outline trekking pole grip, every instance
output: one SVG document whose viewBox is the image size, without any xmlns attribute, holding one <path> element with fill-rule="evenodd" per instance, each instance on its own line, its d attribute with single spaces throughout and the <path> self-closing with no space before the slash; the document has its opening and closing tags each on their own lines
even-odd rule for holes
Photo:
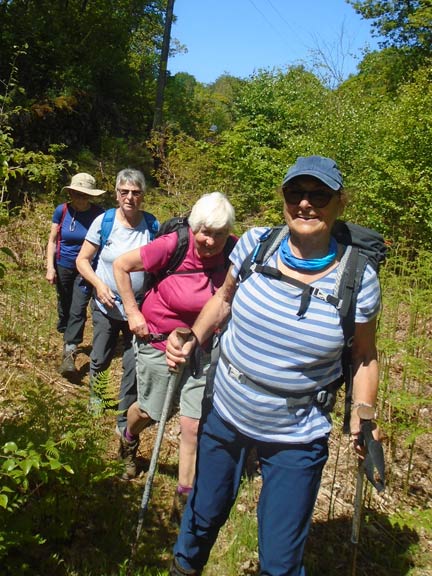
<svg viewBox="0 0 432 576">
<path fill-rule="evenodd" d="M 192 329 L 190 328 L 184 327 L 180 327 L 175 329 L 175 332 L 177 339 L 181 346 L 183 346 L 189 339 L 191 335 L 194 335 Z M 169 369 L 171 373 L 177 373 L 179 372 L 179 368 L 177 367 L 172 367 Z"/>
</svg>

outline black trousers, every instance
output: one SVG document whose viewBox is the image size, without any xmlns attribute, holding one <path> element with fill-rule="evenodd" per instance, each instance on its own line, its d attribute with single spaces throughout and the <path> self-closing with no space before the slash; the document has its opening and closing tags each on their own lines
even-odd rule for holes
<svg viewBox="0 0 432 576">
<path fill-rule="evenodd" d="M 82 285 L 82 279 L 77 270 L 73 270 L 56 264 L 57 280 L 56 284 L 57 294 L 57 301 L 58 317 L 57 330 L 64 335 L 64 342 L 68 344 L 78 344 L 82 343 L 85 324 L 87 317 L 87 308 L 91 295 L 91 291 L 86 287 Z"/>
</svg>

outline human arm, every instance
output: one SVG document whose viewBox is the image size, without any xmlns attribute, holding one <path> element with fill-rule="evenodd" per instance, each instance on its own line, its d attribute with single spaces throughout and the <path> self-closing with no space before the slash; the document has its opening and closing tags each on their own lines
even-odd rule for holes
<svg viewBox="0 0 432 576">
<path fill-rule="evenodd" d="M 137 248 L 122 255 L 115 259 L 113 263 L 113 271 L 118 291 L 119 292 L 128 321 L 131 332 L 142 337 L 148 333 L 148 329 L 146 321 L 139 308 L 135 298 L 130 277 L 130 273 L 144 270 L 140 253 L 141 249 Z"/>
<path fill-rule="evenodd" d="M 201 311 L 192 328 L 192 332 L 186 343 L 180 342 L 175 331 L 172 332 L 168 338 L 166 351 L 167 363 L 170 368 L 176 368 L 178 364 L 184 363 L 196 345 L 205 343 L 215 331 L 223 325 L 230 315 L 231 309 L 231 304 L 237 287 L 236 280 L 232 274 L 232 265 L 228 272 L 224 283 L 217 291 L 207 302 Z"/>
<path fill-rule="evenodd" d="M 353 381 L 353 404 L 350 425 L 354 448 L 359 455 L 364 455 L 364 449 L 359 444 L 360 425 L 361 421 L 358 412 L 360 408 L 365 406 L 375 408 L 377 399 L 379 375 L 376 344 L 376 317 L 368 322 L 364 323 L 356 323 L 352 350 L 353 372 L 354 376 Z M 379 440 L 379 429 L 376 427 L 373 433 L 375 438 Z"/>
<path fill-rule="evenodd" d="M 57 246 L 58 224 L 52 223 L 47 245 L 46 256 L 47 260 L 46 265 L 46 277 L 47 281 L 51 284 L 56 284 L 56 278 L 55 261 Z"/>
<path fill-rule="evenodd" d="M 81 276 L 95 288 L 98 300 L 105 306 L 111 308 L 114 306 L 115 296 L 111 289 L 96 274 L 92 266 L 92 262 L 99 248 L 99 246 L 88 241 L 89 240 L 84 240 L 83 244 L 76 260 L 76 265 Z"/>
</svg>

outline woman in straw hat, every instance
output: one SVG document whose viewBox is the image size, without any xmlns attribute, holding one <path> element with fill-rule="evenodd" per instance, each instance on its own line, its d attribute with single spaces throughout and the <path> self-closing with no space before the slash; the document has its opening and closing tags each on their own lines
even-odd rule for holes
<svg viewBox="0 0 432 576">
<path fill-rule="evenodd" d="M 72 177 L 71 183 L 63 188 L 70 194 L 70 201 L 57 206 L 52 217 L 52 224 L 47 247 L 47 264 L 46 279 L 57 288 L 58 316 L 57 330 L 63 334 L 64 342 L 63 357 L 59 372 L 64 376 L 70 378 L 76 375 L 75 358 L 78 344 L 82 342 L 85 323 L 87 306 L 91 295 L 90 291 L 83 283 L 76 266 L 76 259 L 89 228 L 94 219 L 103 212 L 102 208 L 92 203 L 90 198 L 102 195 L 106 191 L 97 189 L 95 179 L 89 173 L 78 173 Z"/>
</svg>

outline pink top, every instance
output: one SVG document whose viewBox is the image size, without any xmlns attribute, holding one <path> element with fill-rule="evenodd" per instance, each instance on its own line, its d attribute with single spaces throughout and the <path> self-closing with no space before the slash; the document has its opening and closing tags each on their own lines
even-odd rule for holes
<svg viewBox="0 0 432 576">
<path fill-rule="evenodd" d="M 189 246 L 184 260 L 176 271 L 181 271 L 185 274 L 173 274 L 166 277 L 158 284 L 150 290 L 143 303 L 141 309 L 150 333 L 168 334 L 177 327 L 191 327 L 202 308 L 218 288 L 223 284 L 227 271 L 224 267 L 224 252 L 209 258 L 199 258 L 196 252 L 193 233 L 189 228 Z M 165 268 L 175 250 L 177 243 L 177 233 L 173 232 L 155 239 L 150 243 L 141 247 L 140 251 L 144 270 L 155 273 Z M 151 343 L 156 349 L 166 350 L 166 341 Z M 193 271 L 188 275 L 187 270 Z"/>
</svg>

